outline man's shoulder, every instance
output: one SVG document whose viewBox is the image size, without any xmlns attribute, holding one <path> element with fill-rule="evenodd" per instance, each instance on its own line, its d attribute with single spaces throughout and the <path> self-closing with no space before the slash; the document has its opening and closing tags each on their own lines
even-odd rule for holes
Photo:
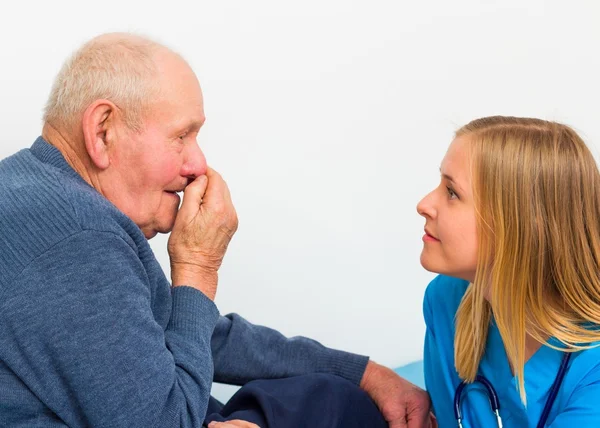
<svg viewBox="0 0 600 428">
<path fill-rule="evenodd" d="M 0 162 L 0 220 L 4 226 L 0 231 L 4 241 L 8 244 L 18 241 L 25 243 L 41 239 L 51 240 L 55 236 L 60 237 L 66 234 L 72 234 L 73 230 L 77 227 L 70 204 L 63 188 L 61 181 L 56 172 L 36 161 L 29 150 L 23 150 Z"/>
<path fill-rule="evenodd" d="M 3 226 L 0 230 L 0 241 L 3 245 L 2 254 L 0 258 L 0 283 L 14 276 L 31 261 L 60 242 L 77 233 L 85 231 L 112 232 L 133 244 L 125 227 L 132 222 L 115 207 L 82 180 L 69 175 L 58 169 L 39 161 L 29 150 L 22 150 L 0 162 L 0 222 Z M 136 227 L 130 227 L 134 233 Z"/>
<path fill-rule="evenodd" d="M 4 216 L 9 221 L 37 224 L 50 222 L 60 230 L 64 230 L 69 235 L 78 230 L 95 230 L 118 233 L 135 224 L 104 197 L 82 179 L 76 173 L 68 174 L 61 170 L 38 160 L 29 149 L 24 149 L 5 159 L 0 161 L 0 198 L 3 202 L 0 206 L 0 216 Z"/>
</svg>

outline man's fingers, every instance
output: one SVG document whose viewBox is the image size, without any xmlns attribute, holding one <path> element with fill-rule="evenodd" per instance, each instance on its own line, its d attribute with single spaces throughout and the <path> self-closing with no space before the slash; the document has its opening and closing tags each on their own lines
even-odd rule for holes
<svg viewBox="0 0 600 428">
<path fill-rule="evenodd" d="M 434 415 L 428 410 L 418 407 L 412 407 L 414 408 L 407 407 L 404 414 L 405 416 L 389 422 L 389 428 L 410 428 L 437 427 L 437 422 Z"/>
<path fill-rule="evenodd" d="M 206 174 L 208 184 L 205 195 L 205 202 L 210 202 L 211 204 L 215 202 L 220 203 L 223 201 L 230 202 L 229 191 L 225 181 L 219 173 L 213 169 L 209 167 Z"/>
<path fill-rule="evenodd" d="M 224 199 L 230 204 L 232 204 L 231 195 L 228 187 L 225 181 L 223 181 L 224 188 L 223 193 Z"/>
<path fill-rule="evenodd" d="M 430 413 L 429 409 L 421 408 L 414 408 L 412 411 L 407 408 L 407 423 L 406 427 L 410 428 L 414 428 L 431 427 L 431 422 Z"/>
<path fill-rule="evenodd" d="M 433 428 L 438 428 L 438 426 L 437 419 L 433 413 L 430 413 L 430 427 Z"/>
<path fill-rule="evenodd" d="M 182 214 L 192 216 L 197 213 L 208 184 L 208 180 L 206 176 L 200 176 L 187 186 L 184 192 L 182 205 L 179 211 Z"/>
</svg>

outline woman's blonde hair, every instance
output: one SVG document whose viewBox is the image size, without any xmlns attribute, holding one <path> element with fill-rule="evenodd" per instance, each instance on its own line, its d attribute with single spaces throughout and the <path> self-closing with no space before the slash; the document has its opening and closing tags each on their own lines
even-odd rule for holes
<svg viewBox="0 0 600 428">
<path fill-rule="evenodd" d="M 600 339 L 600 330 L 592 327 L 600 325 L 600 175 L 593 156 L 582 140 L 571 128 L 558 123 L 534 119 L 496 116 L 474 120 L 457 131 L 456 137 L 467 139 L 471 151 L 473 186 L 479 244 L 476 277 L 469 287 L 456 314 L 455 361 L 459 376 L 467 381 L 473 382 L 485 350 L 488 328 L 493 317 L 503 340 L 509 361 L 518 380 L 518 386 L 522 401 L 526 404 L 524 372 L 526 334 L 549 346 L 569 352 L 587 348 Z M 547 343 L 551 337 L 559 340 L 559 346 Z"/>
<path fill-rule="evenodd" d="M 70 130 L 77 125 L 85 109 L 96 99 L 106 99 L 115 103 L 123 112 L 126 124 L 133 130 L 140 130 L 142 126 L 144 109 L 157 94 L 157 89 L 153 81 L 157 74 L 154 56 L 157 49 L 162 48 L 159 44 L 143 37 L 122 33 L 114 33 L 100 36 L 86 43 L 69 58 L 62 67 L 55 80 L 45 108 L 44 121 L 56 127 L 63 127 Z"/>
</svg>

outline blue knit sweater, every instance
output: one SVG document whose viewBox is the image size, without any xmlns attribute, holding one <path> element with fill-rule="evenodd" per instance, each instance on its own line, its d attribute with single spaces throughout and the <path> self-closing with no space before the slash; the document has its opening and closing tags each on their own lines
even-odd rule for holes
<svg viewBox="0 0 600 428">
<path fill-rule="evenodd" d="M 239 384 L 258 378 L 276 378 L 314 372 L 338 374 L 358 384 L 368 358 L 329 349 L 307 338 L 285 338 L 274 330 L 252 325 L 236 314 L 220 317 L 215 304 L 197 290 L 184 286 L 171 288 L 140 229 L 127 217 L 85 182 L 66 162 L 59 151 L 39 137 L 31 148 L 0 161 L 0 426 L 190 427 L 201 426 L 206 410 L 212 381 Z"/>
</svg>

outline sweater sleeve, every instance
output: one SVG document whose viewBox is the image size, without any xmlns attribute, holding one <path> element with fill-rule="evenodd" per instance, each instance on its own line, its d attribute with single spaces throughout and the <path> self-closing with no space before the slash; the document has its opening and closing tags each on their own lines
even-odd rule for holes
<svg viewBox="0 0 600 428">
<path fill-rule="evenodd" d="M 280 333 L 269 328 L 252 324 L 236 314 L 230 314 L 219 319 L 212 338 L 212 346 L 215 369 L 215 381 L 229 384 L 242 385 L 251 380 L 280 378 L 311 373 L 327 373 L 342 377 L 356 384 L 360 382 L 368 361 L 367 357 L 328 348 L 313 340 L 302 337 L 287 338 Z"/>
<path fill-rule="evenodd" d="M 150 288 L 146 273 L 134 249 L 121 238 L 111 233 L 84 231 L 71 236 L 54 246 L 30 263 L 0 300 L 0 356 L 7 365 L 48 408 L 69 426 L 122 427 L 200 427 L 205 416 L 213 374 L 210 340 L 219 316 L 215 305 L 200 292 L 189 287 L 176 287 L 172 293 L 172 312 L 166 331 L 154 320 Z"/>
</svg>

